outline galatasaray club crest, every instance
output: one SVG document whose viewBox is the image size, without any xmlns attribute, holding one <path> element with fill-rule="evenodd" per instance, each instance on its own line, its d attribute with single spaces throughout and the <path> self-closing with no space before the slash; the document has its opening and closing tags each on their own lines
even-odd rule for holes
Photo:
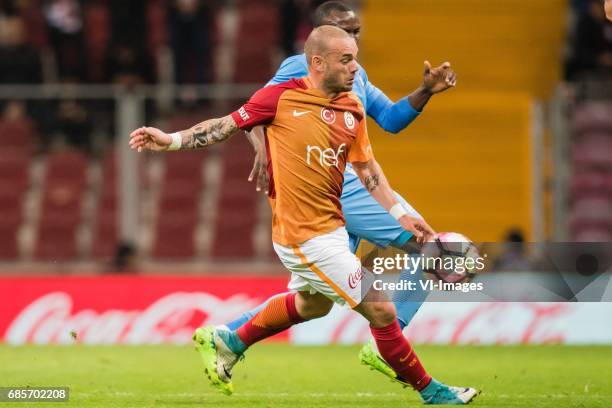
<svg viewBox="0 0 612 408">
<path fill-rule="evenodd" d="M 344 114 L 344 119 L 346 127 L 350 130 L 353 130 L 355 126 L 355 119 L 351 112 L 347 111 L 345 111 Z"/>
<path fill-rule="evenodd" d="M 330 125 L 334 123 L 336 118 L 336 114 L 334 110 L 332 109 L 327 108 L 323 108 L 321 111 L 321 117 L 326 123 L 330 124 Z"/>
</svg>

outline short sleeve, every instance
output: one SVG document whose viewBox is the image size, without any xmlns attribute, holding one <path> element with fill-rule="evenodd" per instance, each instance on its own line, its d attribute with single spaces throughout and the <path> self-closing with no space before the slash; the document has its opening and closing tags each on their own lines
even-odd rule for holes
<svg viewBox="0 0 612 408">
<path fill-rule="evenodd" d="M 277 107 L 280 96 L 285 89 L 278 86 L 270 86 L 259 90 L 241 107 L 231 114 L 239 129 L 250 131 L 255 126 L 268 124 L 272 122 L 276 114 Z"/>
<path fill-rule="evenodd" d="M 368 135 L 366 121 L 365 116 L 360 122 L 357 132 L 357 136 L 355 140 L 352 145 L 348 155 L 348 161 L 352 163 L 355 162 L 367 162 L 373 158 L 373 154 Z"/>
</svg>

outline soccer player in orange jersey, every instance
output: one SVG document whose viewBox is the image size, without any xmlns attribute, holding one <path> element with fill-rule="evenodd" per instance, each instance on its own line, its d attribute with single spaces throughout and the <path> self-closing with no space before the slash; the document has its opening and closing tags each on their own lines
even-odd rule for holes
<svg viewBox="0 0 612 408">
<path fill-rule="evenodd" d="M 357 46 L 353 38 L 335 26 L 320 26 L 311 33 L 305 46 L 309 69 L 309 76 L 261 89 L 242 107 L 228 116 L 203 122 L 187 130 L 170 134 L 148 126 L 138 129 L 131 134 L 130 146 L 139 151 L 145 150 L 164 151 L 204 147 L 227 139 L 240 129 L 248 130 L 257 125 L 266 124 L 266 143 L 269 161 L 270 191 L 269 199 L 272 210 L 272 238 L 275 251 L 292 276 L 289 285 L 290 293 L 274 298 L 248 322 L 235 331 L 197 330 L 194 336 L 212 384 L 229 394 L 233 391 L 230 371 L 249 346 L 301 322 L 328 314 L 334 302 L 348 305 L 368 320 L 379 351 L 386 362 L 421 394 L 426 403 L 467 403 L 477 394 L 475 389 L 448 387 L 436 381 L 427 373 L 401 331 L 393 304 L 383 294 L 371 289 L 371 275 L 350 250 L 340 203 L 345 165 L 348 160 L 372 196 L 421 242 L 431 239 L 435 233 L 423 219 L 410 216 L 396 198 L 382 170 L 374 158 L 368 137 L 364 109 L 359 99 L 351 91 L 358 67 L 356 60 Z"/>
</svg>

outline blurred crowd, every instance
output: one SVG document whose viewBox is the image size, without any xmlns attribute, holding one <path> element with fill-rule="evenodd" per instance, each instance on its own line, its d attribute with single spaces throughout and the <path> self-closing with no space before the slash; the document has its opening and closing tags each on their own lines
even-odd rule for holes
<svg viewBox="0 0 612 408">
<path fill-rule="evenodd" d="M 113 83 L 127 84 L 154 83 L 161 79 L 157 66 L 160 51 L 165 48 L 171 50 L 172 68 L 172 80 L 177 83 L 206 83 L 214 81 L 212 58 L 214 44 L 218 39 L 216 15 L 220 8 L 232 2 L 219 0 L 0 0 L 0 83 L 13 83 L 32 84 L 44 82 Z M 285 55 L 294 53 L 310 31 L 310 13 L 324 0 L 260 0 L 278 12 L 278 46 Z"/>
<path fill-rule="evenodd" d="M 246 78 L 235 75 L 225 80 L 244 82 L 265 82 L 281 59 L 298 51 L 311 29 L 311 13 L 323 0 L 4 0 L 0 0 L 0 84 L 39 84 L 58 83 L 81 84 L 102 83 L 129 86 L 158 83 L 195 84 L 212 83 L 224 77 L 217 72 L 214 55 L 224 53 L 222 11 L 232 10 L 239 19 L 238 36 L 242 35 L 240 26 L 248 25 L 245 14 L 251 13 L 253 8 L 270 16 L 266 21 L 266 30 L 274 33 L 264 39 L 276 39 L 275 44 L 263 44 L 260 52 L 269 63 L 254 61 Z M 94 123 L 112 123 L 112 108 L 102 120 L 98 120 L 90 102 L 69 98 L 59 101 L 34 102 L 0 99 L 0 128 L 5 121 L 16 123 L 32 119 L 39 134 L 38 145 L 47 147 L 61 135 L 61 143 L 91 151 L 94 144 L 91 134 L 96 131 Z M 243 65 L 239 54 L 234 64 Z M 238 54 L 245 50 L 234 44 Z M 110 125 L 103 132 L 113 131 Z"/>
<path fill-rule="evenodd" d="M 612 79 L 612 22 L 607 19 L 602 0 L 572 0 L 572 22 L 570 26 L 569 51 L 565 66 L 565 75 L 567 80 L 577 80 L 595 77 L 602 79 Z"/>
<path fill-rule="evenodd" d="M 169 45 L 174 51 L 174 61 L 177 66 L 189 57 L 196 66 L 193 77 L 187 70 L 175 70 L 177 82 L 206 82 L 211 80 L 209 66 L 212 18 L 216 2 L 192 0 L 162 1 L 130 0 L 2 0 L 0 4 L 0 82 L 5 83 L 73 82 L 82 83 L 118 83 L 127 84 L 156 82 L 155 59 L 162 46 Z"/>
</svg>

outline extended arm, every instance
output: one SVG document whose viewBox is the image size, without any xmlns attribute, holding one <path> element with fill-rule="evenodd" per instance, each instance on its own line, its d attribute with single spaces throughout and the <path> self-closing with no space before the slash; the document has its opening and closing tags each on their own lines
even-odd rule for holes
<svg viewBox="0 0 612 408">
<path fill-rule="evenodd" d="M 612 21 L 612 0 L 605 0 L 605 6 L 604 4 L 606 16 L 608 19 L 608 20 Z"/>
<path fill-rule="evenodd" d="M 215 119 L 211 119 L 200 123 L 187 130 L 179 132 L 181 137 L 181 145 L 180 150 L 195 149 L 201 148 L 227 140 L 238 131 L 238 127 L 231 115 Z"/>
<path fill-rule="evenodd" d="M 366 82 L 367 104 L 367 113 L 385 130 L 392 133 L 398 133 L 410 124 L 418 115 L 423 109 L 433 95 L 444 91 L 456 85 L 456 74 L 452 69 L 450 63 L 446 62 L 436 68 L 432 68 L 429 62 L 425 60 L 424 67 L 423 82 L 418 88 L 409 95 L 395 102 L 389 99 L 383 92 L 368 81 Z"/>
<path fill-rule="evenodd" d="M 202 122 L 186 130 L 170 134 L 165 133 L 159 129 L 152 127 L 141 127 L 132 132 L 130 138 L 130 147 L 140 152 L 144 150 L 157 151 L 187 150 L 201 148 L 227 140 L 239 129 L 233 117 L 229 115 L 224 117 L 212 119 Z"/>
<path fill-rule="evenodd" d="M 410 216 L 397 200 L 380 166 L 374 158 L 366 162 L 352 162 L 353 167 L 359 178 L 373 198 L 377 200 L 383 208 L 396 218 L 402 227 L 408 231 L 414 233 L 417 240 L 421 244 L 428 241 L 434 237 L 435 233 L 429 225 L 424 220 Z"/>
</svg>

